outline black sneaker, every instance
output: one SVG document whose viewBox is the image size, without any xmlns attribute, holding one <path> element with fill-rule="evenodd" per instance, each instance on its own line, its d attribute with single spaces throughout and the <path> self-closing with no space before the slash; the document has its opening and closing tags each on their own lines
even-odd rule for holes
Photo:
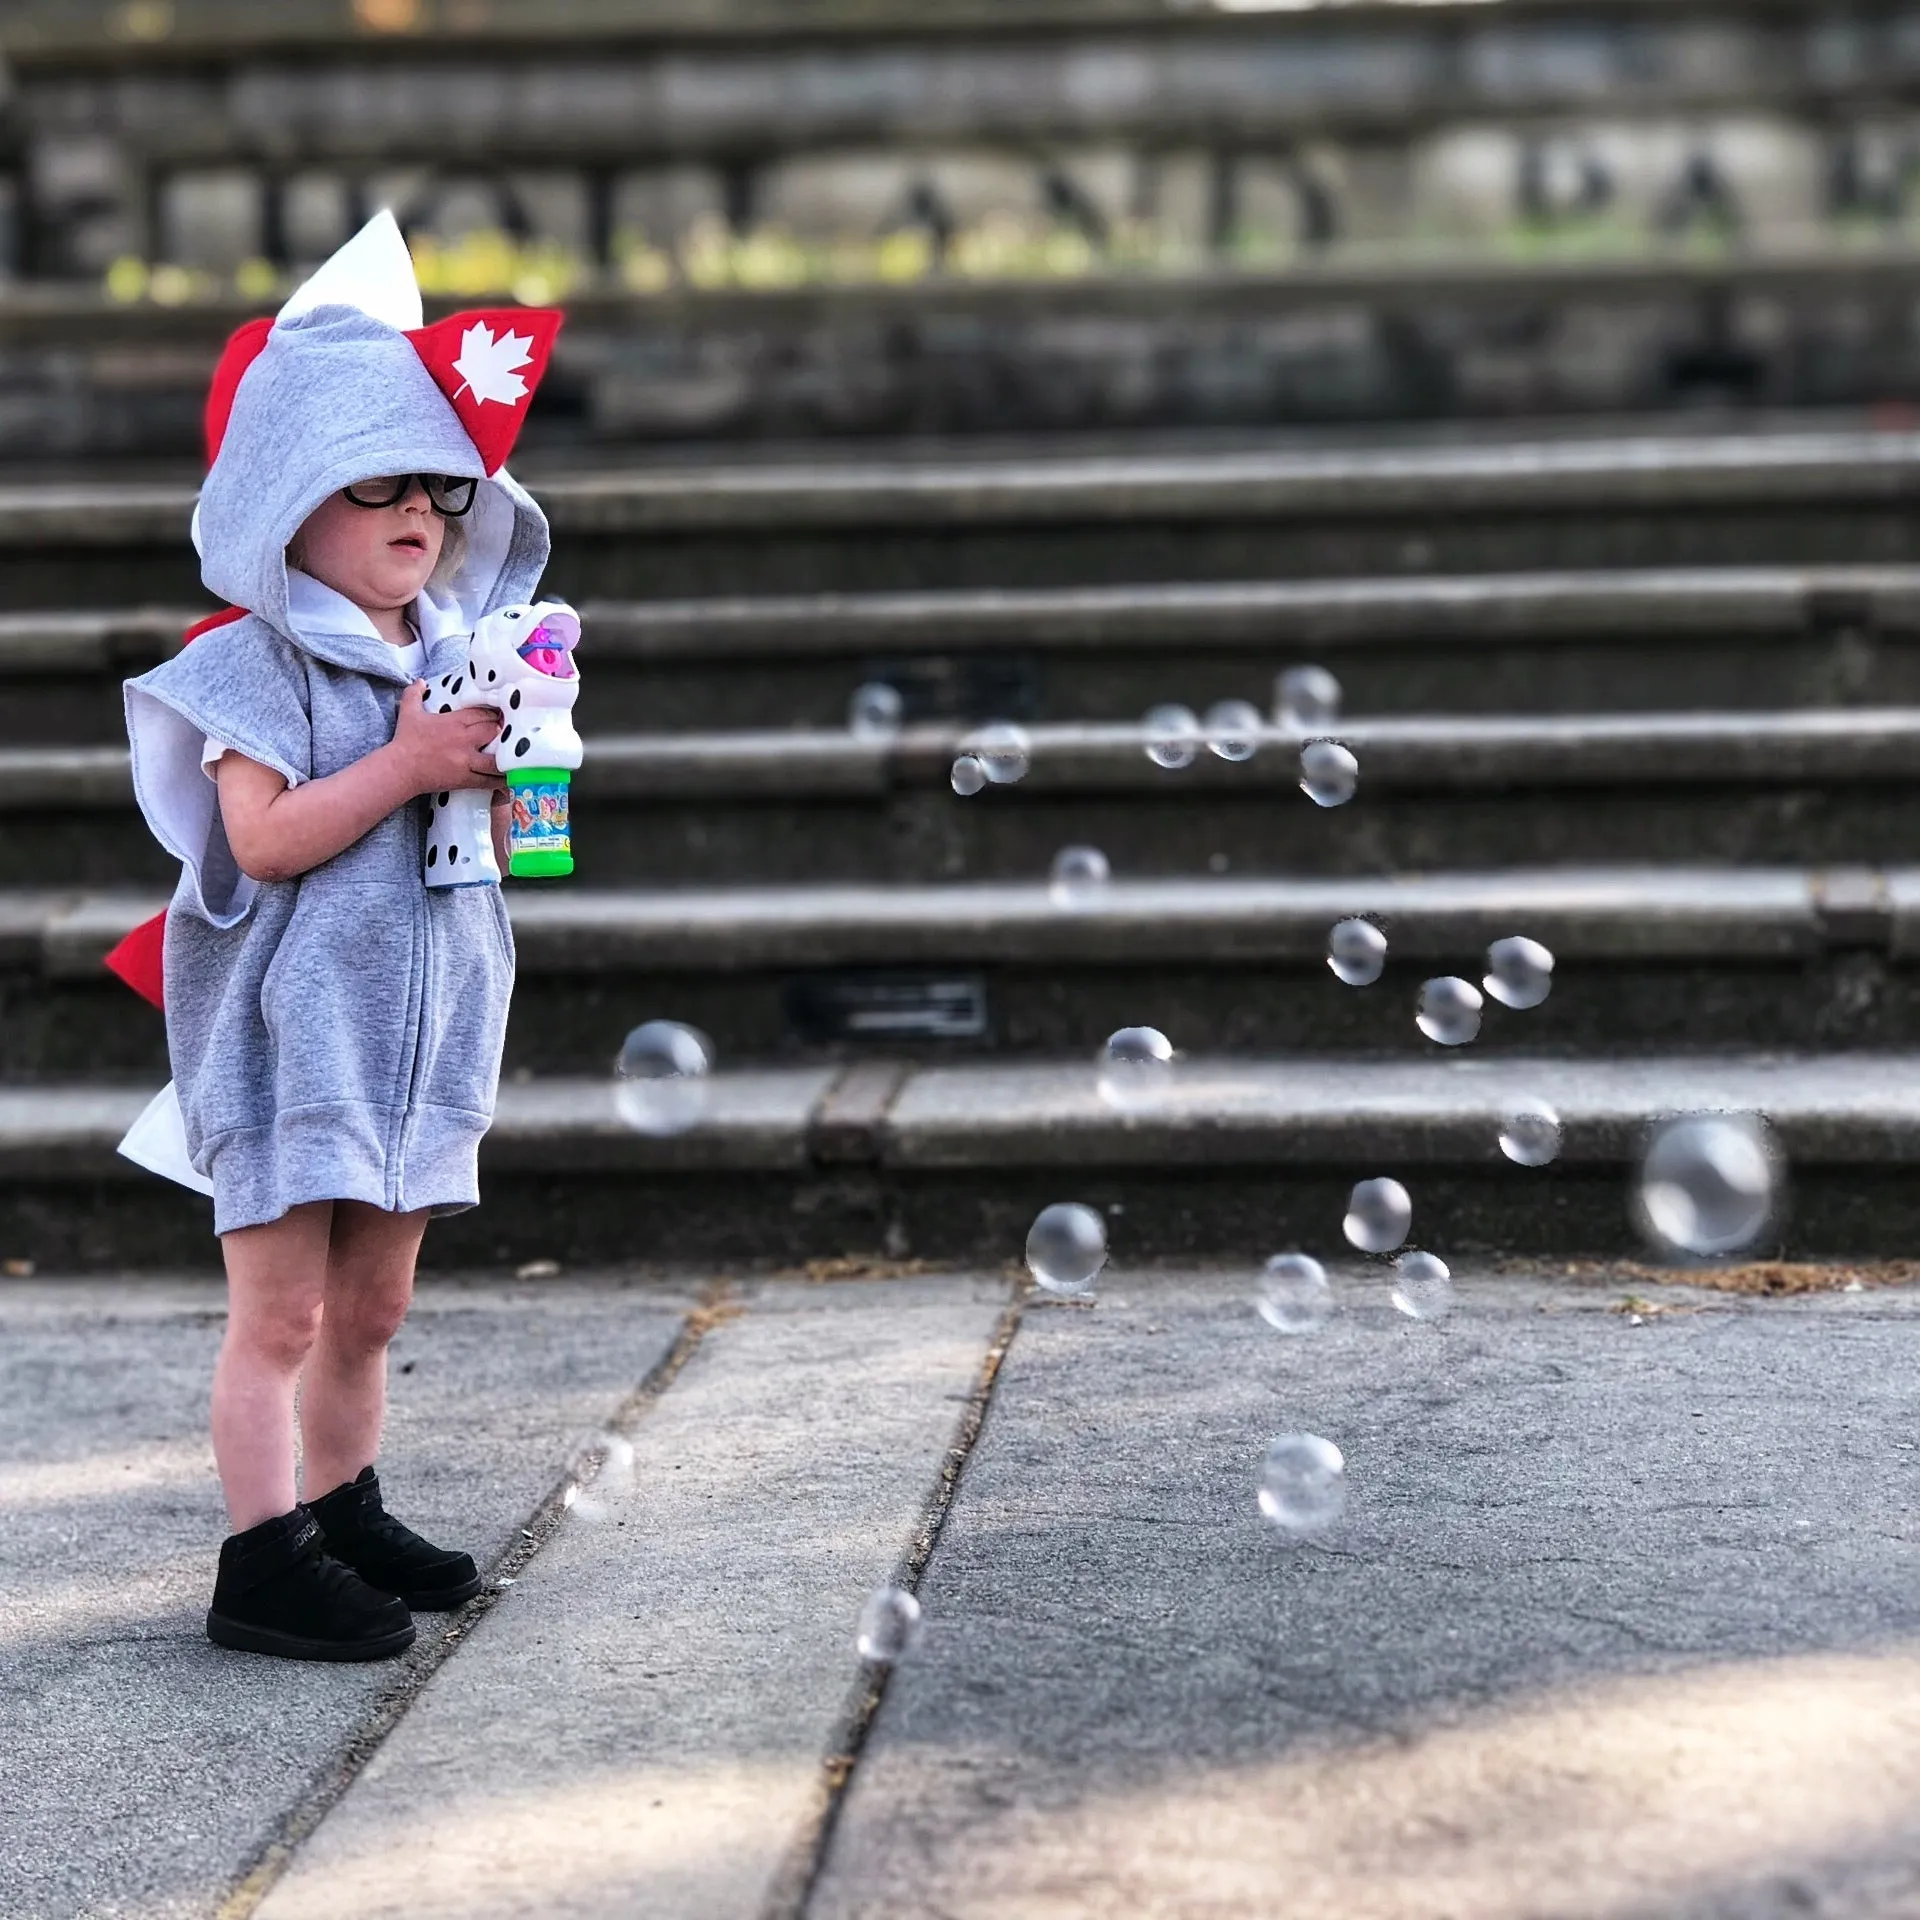
<svg viewBox="0 0 1920 1920">
<path fill-rule="evenodd" d="M 438 1611 L 456 1608 L 480 1592 L 482 1581 L 470 1555 L 433 1546 L 384 1510 L 376 1473 L 370 1465 L 354 1480 L 308 1503 L 330 1554 L 375 1587 L 397 1594 L 414 1611 Z"/>
<path fill-rule="evenodd" d="M 321 1531 L 306 1507 L 298 1507 L 226 1540 L 221 1547 L 215 1594 L 206 1622 L 207 1637 L 224 1647 L 293 1659 L 343 1661 L 375 1660 L 397 1654 L 413 1642 L 416 1630 L 404 1602 L 374 1587 L 326 1552 Z"/>
</svg>

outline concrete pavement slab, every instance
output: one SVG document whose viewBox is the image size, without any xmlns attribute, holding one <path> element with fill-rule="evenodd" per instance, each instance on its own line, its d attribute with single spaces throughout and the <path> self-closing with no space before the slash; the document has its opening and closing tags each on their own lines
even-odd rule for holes
<svg viewBox="0 0 1920 1920">
<path fill-rule="evenodd" d="M 1393 1313 L 1379 1272 L 1343 1285 L 1343 1309 L 1317 1338 L 1282 1341 L 1250 1312 L 1247 1281 L 1114 1281 L 1097 1309 L 1029 1309 L 920 1590 L 927 1620 L 918 1657 L 895 1669 L 833 1832 L 809 1920 L 919 1915 L 1329 1920 L 1891 1919 L 1920 1911 L 1920 1449 L 1913 1422 L 1920 1296 L 1882 1291 L 1771 1304 L 1676 1290 L 1636 1326 L 1603 1289 L 1469 1281 L 1452 1320 L 1419 1326 Z M 1254 1496 L 1266 1440 L 1292 1428 L 1325 1433 L 1345 1450 L 1350 1488 L 1345 1518 L 1317 1544 L 1289 1543 L 1261 1521 Z"/>
<path fill-rule="evenodd" d="M 443 1651 L 444 1620 L 425 1617 L 420 1645 L 399 1661 L 354 1668 L 303 1665 L 223 1652 L 204 1640 L 203 1619 L 225 1523 L 206 1433 L 207 1384 L 225 1313 L 218 1286 L 148 1280 L 0 1283 L 0 1912 L 12 1920 L 210 1915 L 378 1710 Z M 603 1424 L 675 1342 L 690 1301 L 670 1291 L 554 1282 L 520 1285 L 427 1284 L 393 1349 L 393 1402 L 381 1473 L 393 1508 L 428 1533 L 495 1560 L 558 1481 L 572 1436 Z"/>
<path fill-rule="evenodd" d="M 630 1482 L 589 1486 L 603 1511 L 594 1525 L 571 1516 L 428 1687 L 258 1909 L 260 1920 L 480 1920 L 524 1914 L 715 1920 L 759 1915 L 807 1849 L 828 1789 L 827 1757 L 863 1683 L 853 1638 L 863 1600 L 892 1574 L 914 1541 L 1006 1306 L 1003 1282 L 888 1281 L 832 1287 L 776 1284 L 745 1292 L 631 1434 L 637 1457 Z"/>
</svg>

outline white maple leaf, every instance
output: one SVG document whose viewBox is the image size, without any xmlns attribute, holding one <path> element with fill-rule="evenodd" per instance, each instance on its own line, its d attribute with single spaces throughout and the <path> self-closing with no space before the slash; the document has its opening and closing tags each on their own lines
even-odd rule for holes
<svg viewBox="0 0 1920 1920">
<path fill-rule="evenodd" d="M 526 382 L 515 369 L 528 364 L 532 356 L 532 339 L 509 332 L 496 337 L 486 322 L 476 322 L 461 333 L 461 352 L 453 363 L 453 370 L 462 377 L 462 390 L 470 390 L 478 400 L 517 405 L 527 394 Z"/>
</svg>

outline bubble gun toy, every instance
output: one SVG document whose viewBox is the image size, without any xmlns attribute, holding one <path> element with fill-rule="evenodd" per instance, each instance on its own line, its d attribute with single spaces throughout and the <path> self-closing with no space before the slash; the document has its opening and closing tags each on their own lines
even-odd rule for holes
<svg viewBox="0 0 1920 1920">
<path fill-rule="evenodd" d="M 584 750 L 571 715 L 580 685 L 574 654 L 581 630 L 578 615 L 562 601 L 499 608 L 483 617 L 471 637 L 463 668 L 428 681 L 424 701 L 438 713 L 483 705 L 501 710 L 502 728 L 487 750 L 506 782 L 512 799 L 509 871 L 514 877 L 557 877 L 573 872 L 569 810 L 571 773 L 582 764 Z M 491 838 L 491 794 L 473 787 L 430 795 L 425 880 L 428 887 L 497 884 L 501 878 Z"/>
</svg>

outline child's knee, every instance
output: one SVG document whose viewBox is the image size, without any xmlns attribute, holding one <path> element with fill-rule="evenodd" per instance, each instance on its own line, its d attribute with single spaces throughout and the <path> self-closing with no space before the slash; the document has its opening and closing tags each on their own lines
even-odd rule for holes
<svg viewBox="0 0 1920 1920">
<path fill-rule="evenodd" d="M 355 1274 L 350 1281 L 339 1275 L 329 1289 L 326 1307 L 329 1335 L 339 1345 L 367 1353 L 388 1346 L 404 1322 L 413 1297 L 411 1267 L 396 1271 L 388 1269 Z"/>
<path fill-rule="evenodd" d="M 359 1326 L 362 1340 L 368 1348 L 383 1348 L 390 1344 L 404 1322 L 411 1303 L 410 1277 L 406 1284 L 376 1293 L 361 1304 Z"/>
<path fill-rule="evenodd" d="M 283 1372 L 295 1372 L 303 1365 L 319 1335 L 322 1319 L 322 1302 L 318 1295 L 254 1303 L 250 1311 L 229 1319 L 228 1341 L 256 1360 Z"/>
</svg>

